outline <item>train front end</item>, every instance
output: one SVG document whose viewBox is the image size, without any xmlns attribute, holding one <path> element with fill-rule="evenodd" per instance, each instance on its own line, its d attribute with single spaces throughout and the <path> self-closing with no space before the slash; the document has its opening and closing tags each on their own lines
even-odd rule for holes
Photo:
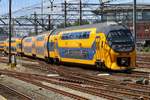
<svg viewBox="0 0 150 100">
<path fill-rule="evenodd" d="M 132 68 L 136 66 L 136 53 L 134 40 L 131 32 L 127 29 L 119 29 L 115 30 L 112 30 L 108 33 L 107 38 L 107 42 L 110 48 L 111 48 L 110 53 L 111 62 L 113 63 L 109 64 L 110 65 L 110 69 L 113 70 L 119 70 L 119 71 L 132 69 Z"/>
</svg>

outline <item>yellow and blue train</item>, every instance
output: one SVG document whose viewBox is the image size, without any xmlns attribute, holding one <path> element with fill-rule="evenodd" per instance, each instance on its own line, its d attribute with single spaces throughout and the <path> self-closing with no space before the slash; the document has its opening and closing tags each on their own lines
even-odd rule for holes
<svg viewBox="0 0 150 100">
<path fill-rule="evenodd" d="M 0 51 L 4 51 L 5 44 L 4 41 L 0 41 Z"/>
<path fill-rule="evenodd" d="M 45 32 L 44 34 L 36 36 L 21 38 L 23 39 L 12 39 L 12 47 L 16 49 L 12 49 L 13 53 L 18 54 L 23 54 L 29 56 L 40 58 L 44 59 L 52 63 L 66 62 L 67 63 L 73 63 L 96 66 L 101 68 L 103 67 L 112 70 L 120 70 L 120 71 L 129 69 L 136 66 L 136 53 L 134 40 L 131 33 L 127 28 L 122 25 L 116 23 L 106 22 L 105 23 L 101 23 L 89 25 L 77 26 L 61 29 L 56 29 L 49 32 Z M 8 50 L 8 41 L 7 39 L 5 44 L 6 48 L 6 53 Z"/>
</svg>

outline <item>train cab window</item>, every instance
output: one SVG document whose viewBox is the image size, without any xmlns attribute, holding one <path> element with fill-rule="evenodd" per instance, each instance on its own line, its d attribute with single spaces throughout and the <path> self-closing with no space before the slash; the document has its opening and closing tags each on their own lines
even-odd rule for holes
<svg viewBox="0 0 150 100">
<path fill-rule="evenodd" d="M 114 50 L 118 51 L 122 51 L 122 50 L 126 51 L 130 51 L 133 50 L 134 46 L 134 42 L 131 32 L 129 30 L 125 30 L 121 29 L 123 30 L 116 30 L 110 31 L 108 35 L 107 34 L 107 39 L 108 43 Z"/>
</svg>

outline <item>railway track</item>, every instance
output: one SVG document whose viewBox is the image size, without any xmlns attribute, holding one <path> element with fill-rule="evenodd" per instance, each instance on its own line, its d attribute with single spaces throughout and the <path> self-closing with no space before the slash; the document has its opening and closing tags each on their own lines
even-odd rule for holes
<svg viewBox="0 0 150 100">
<path fill-rule="evenodd" d="M 71 94 L 71 93 L 60 90 L 55 88 L 44 85 L 43 84 L 39 82 L 37 82 L 42 78 L 39 77 L 43 77 L 43 78 L 46 76 L 42 76 L 33 74 L 34 75 L 30 74 L 17 72 L 4 70 L 0 70 L 0 72 L 1 74 L 8 75 L 8 76 L 16 78 L 29 83 L 33 84 L 38 86 L 49 90 L 63 95 L 66 96 L 67 96 L 74 99 L 81 100 L 88 100 L 88 99 L 81 96 L 75 95 L 76 94 Z M 38 79 L 38 81 L 36 80 Z"/>
<path fill-rule="evenodd" d="M 102 87 L 110 86 L 112 90 L 113 89 L 118 88 L 117 92 L 118 90 L 119 92 L 119 88 L 121 92 L 123 90 L 129 92 L 130 90 L 130 95 L 132 90 L 132 93 L 136 93 L 138 94 L 139 92 L 139 95 L 140 93 L 139 98 L 141 94 L 142 93 L 144 94 L 142 95 L 147 94 L 149 95 L 150 91 L 145 91 L 145 89 L 148 90 L 150 89 L 148 86 L 138 85 L 138 86 L 135 84 L 127 83 L 129 84 L 125 86 L 119 85 L 122 83 L 115 82 L 112 80 L 108 80 L 104 78 L 100 78 L 95 76 L 91 76 L 86 74 L 82 74 L 84 73 L 79 71 L 78 73 L 77 73 L 72 70 L 73 71 L 64 68 L 63 66 L 59 66 L 59 68 L 57 67 L 48 66 L 48 65 L 42 62 L 39 63 L 42 63 L 38 66 L 40 67 L 40 65 L 43 67 L 40 69 L 44 69 L 52 72 L 55 72 L 65 77 L 72 79 L 74 79 L 82 81 L 84 80 L 86 83 L 91 85 L 91 84 L 95 86 L 104 86 Z M 141 90 L 139 90 L 140 87 Z M 108 88 L 107 92 L 109 90 Z M 138 88 L 138 89 L 134 89 L 137 88 Z M 127 87 L 128 86 L 130 87 Z"/>
<path fill-rule="evenodd" d="M 27 81 L 31 83 L 34 83 L 35 85 L 35 81 L 33 81 L 33 78 L 34 80 L 38 80 L 43 82 L 44 81 L 59 85 L 60 85 L 71 88 L 72 89 L 78 90 L 84 92 L 98 96 L 106 98 L 110 100 L 121 100 L 124 98 L 121 98 L 121 94 L 122 95 L 129 97 L 136 98 L 142 97 L 141 96 L 147 100 L 150 99 L 150 97 L 145 95 L 146 92 L 140 94 L 136 94 L 127 92 L 120 90 L 121 91 L 117 90 L 113 90 L 109 89 L 113 87 L 106 87 L 105 85 L 105 88 L 101 86 L 92 86 L 92 84 L 74 83 L 70 82 L 72 83 L 68 82 L 60 82 L 60 79 L 59 82 L 57 77 L 57 80 L 54 80 L 54 78 L 51 79 L 51 78 L 39 75 L 31 74 L 20 73 L 16 72 L 8 71 L 5 73 L 3 72 L 5 71 L 0 72 L 3 74 L 7 74 L 7 75 L 12 76 L 16 78 L 19 78 L 21 80 Z M 37 82 L 36 81 L 36 85 L 43 87 L 43 85 L 41 83 Z M 29 81 L 28 77 L 32 78 L 32 80 L 32 81 L 30 81 Z M 117 94 L 117 96 L 115 95 L 114 97 L 114 94 Z M 48 88 L 47 86 L 46 88 Z M 142 92 L 141 90 L 140 92 Z"/>
<path fill-rule="evenodd" d="M 150 87 L 148 86 L 138 84 L 130 83 L 124 83 L 112 80 L 113 79 L 108 79 L 91 75 L 86 74 L 82 71 L 74 72 L 74 70 L 71 70 L 63 66 L 62 65 L 58 67 L 58 66 L 46 64 L 45 62 L 39 61 L 39 65 L 23 63 L 23 65 L 28 67 L 33 68 L 40 69 L 46 71 L 50 71 L 50 72 L 59 74 L 59 75 L 63 77 L 57 79 L 57 81 L 55 80 L 49 80 L 47 76 L 46 78 L 48 79 L 44 79 L 42 78 L 41 80 L 54 83 L 57 84 L 74 89 L 79 91 L 86 92 L 90 94 L 91 94 L 109 99 L 113 98 L 117 100 L 120 100 L 124 98 L 119 98 L 120 97 L 125 96 L 128 98 L 133 99 L 144 98 L 144 100 L 150 100 Z M 143 76 L 143 75 L 138 73 L 139 76 Z M 39 76 L 37 80 L 41 79 L 39 78 Z M 63 82 L 62 81 L 62 80 L 66 82 L 65 83 Z M 21 77 L 24 78 L 24 76 Z M 34 79 L 36 79 L 35 76 Z M 116 96 L 118 97 L 117 99 Z M 59 79 L 59 83 L 58 81 Z M 61 79 L 61 83 L 60 81 Z M 37 78 L 37 75 L 36 76 Z"/>
<path fill-rule="evenodd" d="M 138 78 L 142 78 L 149 79 L 150 77 L 150 73 L 148 72 L 143 72 L 137 71 L 133 71 L 133 72 L 129 74 L 123 73 L 115 73 L 111 74 L 114 76 L 123 77 L 128 77 L 138 79 Z"/>
<path fill-rule="evenodd" d="M 19 97 L 20 100 L 33 100 L 32 97 L 28 96 L 27 95 L 20 92 L 12 88 L 2 84 L 0 84 L 0 88 L 4 91 L 6 91 L 10 94 L 14 95 L 18 95 L 16 96 Z"/>
<path fill-rule="evenodd" d="M 137 63 L 139 68 L 146 68 L 150 69 L 150 54 L 138 54 L 137 57 Z"/>
<path fill-rule="evenodd" d="M 82 83 L 74 82 L 76 83 L 72 82 L 74 83 L 71 82 L 71 83 L 65 80 L 65 83 L 63 79 L 63 83 L 62 81 L 62 77 L 61 79 L 57 78 L 52 78 L 40 75 L 32 74 L 31 74 L 16 72 L 0 70 L 0 73 L 3 74 L 13 77 L 17 78 L 24 81 L 31 83 L 44 88 L 47 89 L 51 90 L 58 93 L 65 95 L 78 100 L 87 100 L 86 98 L 82 97 L 83 98 L 79 97 L 78 97 L 74 95 L 70 95 L 69 93 L 69 95 L 64 92 L 62 92 L 54 90 L 54 88 L 51 88 L 47 86 L 42 84 L 42 82 L 46 81 L 47 82 L 54 84 L 60 85 L 71 88 L 72 89 L 78 90 L 84 92 L 98 96 L 106 98 L 110 100 L 123 100 L 119 97 L 118 97 L 105 93 L 97 92 L 91 89 L 83 87 L 80 84 Z"/>
</svg>

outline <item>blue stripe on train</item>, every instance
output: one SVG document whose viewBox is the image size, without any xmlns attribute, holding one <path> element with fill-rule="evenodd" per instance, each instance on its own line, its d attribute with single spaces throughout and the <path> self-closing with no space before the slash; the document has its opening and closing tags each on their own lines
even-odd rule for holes
<svg viewBox="0 0 150 100">
<path fill-rule="evenodd" d="M 1 49 L 5 47 L 4 46 L 0 46 Z"/>
<path fill-rule="evenodd" d="M 62 58 L 66 58 L 81 59 L 88 60 L 92 60 L 96 52 L 96 43 L 94 42 L 91 48 L 59 48 L 57 43 L 56 45 L 56 49 L 58 50 L 59 54 Z M 48 42 L 48 50 L 50 51 L 54 51 L 54 46 L 55 48 L 54 43 L 55 42 Z"/>
<path fill-rule="evenodd" d="M 81 59 L 88 60 L 92 60 L 96 52 L 96 43 L 94 42 L 91 48 L 58 48 L 59 54 L 61 57 L 66 58 Z"/>
<path fill-rule="evenodd" d="M 48 42 L 48 51 L 54 51 L 54 42 Z"/>
</svg>

